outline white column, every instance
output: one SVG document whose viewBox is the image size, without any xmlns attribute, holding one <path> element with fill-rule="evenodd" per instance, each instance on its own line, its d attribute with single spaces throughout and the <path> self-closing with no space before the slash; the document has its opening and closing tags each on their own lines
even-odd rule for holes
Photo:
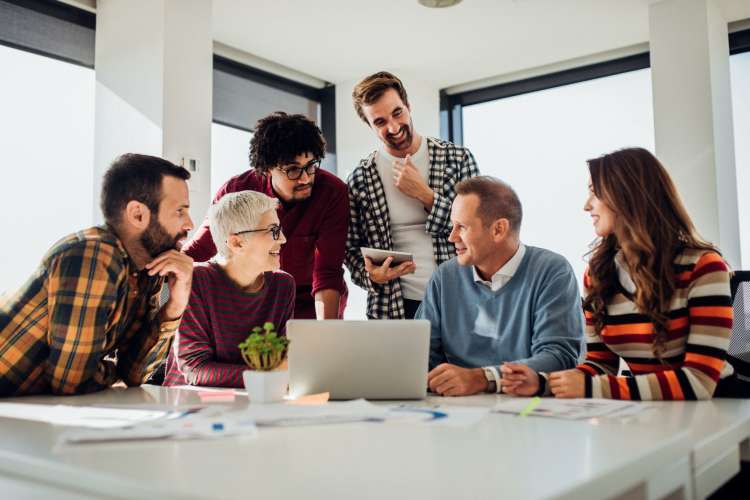
<svg viewBox="0 0 750 500">
<path fill-rule="evenodd" d="M 664 0 L 650 5 L 650 45 L 652 76 L 656 154 L 669 170 L 698 230 L 705 238 L 719 245 L 725 257 L 732 266 L 738 268 L 740 264 L 740 243 L 731 100 L 727 24 L 714 0 Z"/>
<path fill-rule="evenodd" d="M 96 79 L 94 206 L 94 220 L 101 223 L 102 217 L 98 205 L 102 175 L 114 158 L 123 153 L 132 152 L 161 156 L 177 164 L 190 159 L 197 160 L 197 170 L 193 171 L 190 183 L 191 214 L 197 225 L 203 218 L 210 202 L 210 169 L 212 102 L 212 49 L 211 0 L 98 0 L 97 7 L 96 53 L 95 59 Z"/>
</svg>

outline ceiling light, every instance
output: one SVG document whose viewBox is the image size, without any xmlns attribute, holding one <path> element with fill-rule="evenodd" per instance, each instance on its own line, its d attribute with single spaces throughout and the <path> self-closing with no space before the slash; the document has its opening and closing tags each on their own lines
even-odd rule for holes
<svg viewBox="0 0 750 500">
<path fill-rule="evenodd" d="M 458 4 L 463 0 L 418 0 L 418 3 L 426 7 L 431 8 L 442 8 L 451 7 Z"/>
</svg>

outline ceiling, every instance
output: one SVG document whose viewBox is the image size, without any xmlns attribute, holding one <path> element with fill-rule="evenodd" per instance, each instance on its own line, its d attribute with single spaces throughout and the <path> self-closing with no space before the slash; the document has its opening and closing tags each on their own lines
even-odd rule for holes
<svg viewBox="0 0 750 500">
<path fill-rule="evenodd" d="M 354 80 L 379 69 L 408 73 L 442 88 L 618 49 L 648 41 L 648 9 L 653 0 L 464 0 L 457 6 L 446 9 L 428 9 L 411 0 L 213 0 L 214 40 L 332 83 Z M 750 0 L 717 0 L 723 15 L 730 22 L 750 18 Z"/>
</svg>

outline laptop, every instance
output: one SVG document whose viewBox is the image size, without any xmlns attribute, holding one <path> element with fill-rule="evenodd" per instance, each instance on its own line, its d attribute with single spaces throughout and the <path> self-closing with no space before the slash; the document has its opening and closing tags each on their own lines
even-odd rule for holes
<svg viewBox="0 0 750 500">
<path fill-rule="evenodd" d="M 295 397 L 310 394 L 328 392 L 331 399 L 341 400 L 362 398 L 395 400 L 406 399 L 421 399 L 426 396 L 430 331 L 430 323 L 426 320 L 382 320 L 360 321 L 334 320 L 288 320 L 285 334 L 290 339 L 289 356 L 290 396 Z"/>
</svg>

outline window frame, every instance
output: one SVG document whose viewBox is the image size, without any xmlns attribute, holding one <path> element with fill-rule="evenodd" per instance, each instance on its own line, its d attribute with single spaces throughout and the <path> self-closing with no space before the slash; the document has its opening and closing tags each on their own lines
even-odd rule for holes
<svg viewBox="0 0 750 500">
<path fill-rule="evenodd" d="M 320 127 L 326 140 L 327 169 L 336 174 L 336 128 L 335 85 L 327 83 L 323 88 L 318 88 L 247 65 L 217 54 L 213 54 L 213 71 L 217 70 L 267 86 L 279 91 L 307 98 L 320 104 Z M 0 44 L 16 49 L 59 60 L 65 62 L 94 69 L 94 50 L 96 22 L 96 14 L 74 6 L 53 0 L 0 0 L 0 5 L 5 4 L 16 9 L 25 9 L 30 17 L 40 14 L 49 17 L 49 21 L 58 25 L 62 33 L 73 30 L 80 32 L 81 27 L 92 32 L 89 43 L 83 47 L 92 55 L 81 59 L 67 57 L 63 54 L 35 46 L 33 42 L 16 44 L 8 39 L 14 36 L 10 27 L 4 37 L 3 26 L 0 26 Z M 252 130 L 216 120 L 212 115 L 212 122 L 231 127 L 252 132 Z"/>
<path fill-rule="evenodd" d="M 440 128 L 441 138 L 463 146 L 463 107 L 472 105 L 573 84 L 643 69 L 650 68 L 650 55 L 648 51 L 632 55 L 546 74 L 452 94 L 448 94 L 444 88 L 440 92 Z M 729 56 L 750 51 L 750 28 L 729 33 Z"/>
</svg>

